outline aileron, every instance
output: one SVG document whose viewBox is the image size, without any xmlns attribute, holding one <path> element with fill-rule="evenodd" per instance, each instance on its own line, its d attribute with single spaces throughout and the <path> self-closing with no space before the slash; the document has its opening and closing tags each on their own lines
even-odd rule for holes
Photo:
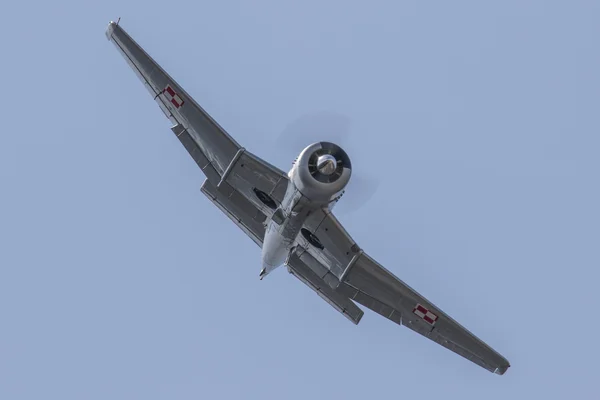
<svg viewBox="0 0 600 400">
<path fill-rule="evenodd" d="M 366 254 L 363 254 L 344 280 L 345 288 L 340 290 L 354 300 L 393 321 L 403 325 L 425 336 L 464 357 L 491 371 L 505 371 L 510 365 L 507 360 L 429 301 L 391 273 Z"/>
</svg>

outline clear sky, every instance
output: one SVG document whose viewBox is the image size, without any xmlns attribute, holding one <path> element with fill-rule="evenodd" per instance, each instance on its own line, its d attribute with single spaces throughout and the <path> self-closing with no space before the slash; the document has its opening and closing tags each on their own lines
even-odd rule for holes
<svg viewBox="0 0 600 400">
<path fill-rule="evenodd" d="M 3 84 L 0 159 L 0 399 L 388 399 L 409 398 L 492 399 L 599 399 L 598 285 L 600 262 L 599 159 L 600 59 L 598 52 L 600 5 L 597 1 L 369 1 L 316 0 L 124 1 L 4 2 L 0 27 Z M 339 216 L 347 229 L 368 253 L 508 358 L 513 366 L 504 376 L 493 375 L 428 340 L 369 311 L 356 327 L 281 268 L 259 282 L 260 249 L 199 192 L 204 177 L 168 128 L 169 123 L 112 44 L 103 36 L 108 21 L 120 17 L 122 26 L 244 146 L 287 171 L 299 149 L 279 149 L 277 139 L 289 125 L 306 114 L 332 111 L 351 120 L 350 156 L 369 160 L 362 165 L 383 182 L 370 201 L 357 211 Z"/>
</svg>

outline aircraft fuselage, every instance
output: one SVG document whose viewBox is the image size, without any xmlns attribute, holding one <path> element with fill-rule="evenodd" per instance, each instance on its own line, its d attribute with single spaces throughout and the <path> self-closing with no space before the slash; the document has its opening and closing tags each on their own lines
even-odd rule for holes
<svg viewBox="0 0 600 400">
<path fill-rule="evenodd" d="M 261 279 L 277 267 L 285 263 L 286 258 L 294 246 L 298 243 L 299 235 L 306 220 L 312 211 L 322 208 L 332 209 L 350 178 L 351 170 L 350 160 L 346 153 L 338 146 L 329 142 L 320 142 L 309 145 L 301 152 L 288 174 L 289 179 L 287 189 L 283 201 L 268 220 L 262 248 L 262 269 L 260 275 Z"/>
<path fill-rule="evenodd" d="M 313 203 L 301 193 L 290 179 L 285 196 L 280 208 L 277 209 L 272 218 L 268 219 L 261 255 L 262 261 L 261 279 L 280 265 L 284 264 L 289 253 L 296 243 L 298 236 L 303 225 L 311 210 L 319 206 Z"/>
</svg>

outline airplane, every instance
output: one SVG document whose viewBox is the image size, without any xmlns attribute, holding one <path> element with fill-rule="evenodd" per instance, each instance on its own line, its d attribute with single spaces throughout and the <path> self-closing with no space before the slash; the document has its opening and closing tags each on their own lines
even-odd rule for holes
<svg viewBox="0 0 600 400">
<path fill-rule="evenodd" d="M 105 33 L 141 80 L 160 108 L 172 124 L 171 129 L 206 177 L 201 189 L 202 193 L 261 248 L 262 268 L 258 276 L 261 280 L 279 266 L 286 265 L 288 272 L 310 288 L 335 309 L 355 324 L 359 323 L 364 313 L 359 304 L 400 325 L 405 326 L 493 373 L 503 375 L 511 365 L 505 358 L 373 259 L 355 242 L 332 212 L 351 177 L 352 163 L 347 153 L 337 144 L 323 141 L 311 144 L 302 150 L 287 174 L 244 148 L 239 144 L 153 59 L 130 36 L 117 22 L 111 21 Z"/>
</svg>

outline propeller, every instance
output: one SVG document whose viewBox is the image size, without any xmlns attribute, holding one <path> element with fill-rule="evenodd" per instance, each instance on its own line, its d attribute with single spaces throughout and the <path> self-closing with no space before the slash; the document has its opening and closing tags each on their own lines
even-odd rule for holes
<svg viewBox="0 0 600 400">
<path fill-rule="evenodd" d="M 304 115 L 289 124 L 276 139 L 277 148 L 281 150 L 288 159 L 292 160 L 308 145 L 317 142 L 331 142 L 343 148 L 348 155 L 352 165 L 352 175 L 343 196 L 335 207 L 336 214 L 341 215 L 350 213 L 357 210 L 369 201 L 381 183 L 374 173 L 372 163 L 366 161 L 367 154 L 371 151 L 364 145 L 367 141 L 357 132 L 351 135 L 351 119 L 345 115 L 333 112 L 317 112 Z M 316 169 L 318 163 L 327 161 L 325 151 L 324 155 L 317 156 L 313 162 Z M 313 175 L 322 173 L 311 171 Z M 336 167 L 340 160 L 335 160 Z"/>
</svg>

